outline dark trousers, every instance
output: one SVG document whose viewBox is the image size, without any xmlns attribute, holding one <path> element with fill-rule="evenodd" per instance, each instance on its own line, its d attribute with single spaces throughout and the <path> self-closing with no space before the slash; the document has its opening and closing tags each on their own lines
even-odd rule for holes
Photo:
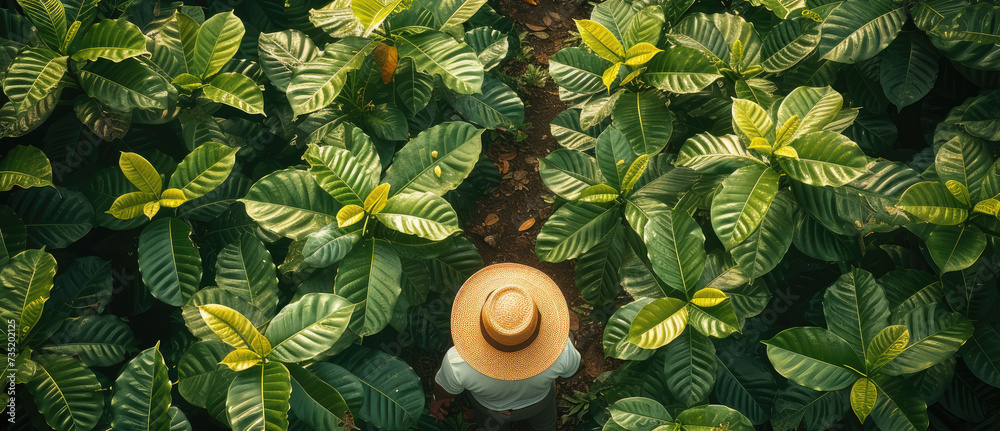
<svg viewBox="0 0 1000 431">
<path fill-rule="evenodd" d="M 480 404 L 471 394 L 467 394 L 476 416 L 476 422 L 481 431 L 509 431 L 511 422 L 526 421 L 534 431 L 557 431 L 557 411 L 554 382 L 549 392 L 541 401 L 523 408 L 500 412 L 488 409 Z"/>
</svg>

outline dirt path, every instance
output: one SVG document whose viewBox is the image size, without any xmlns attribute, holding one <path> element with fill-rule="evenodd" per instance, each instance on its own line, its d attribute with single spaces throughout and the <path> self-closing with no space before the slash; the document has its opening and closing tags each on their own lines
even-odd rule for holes
<svg viewBox="0 0 1000 431">
<path fill-rule="evenodd" d="M 538 172 L 538 159 L 559 148 L 550 131 L 549 122 L 566 107 L 559 99 L 557 86 L 549 79 L 543 88 L 523 86 L 519 92 L 526 106 L 525 121 L 533 123 L 524 141 L 517 142 L 512 139 L 493 142 L 486 151 L 503 175 L 503 182 L 487 196 L 480 200 L 466 227 L 467 234 L 479 250 L 487 265 L 504 262 L 515 262 L 538 268 L 552 277 L 561 288 L 571 309 L 571 332 L 583 356 L 580 371 L 573 377 L 559 384 L 558 399 L 562 402 L 562 394 L 572 394 L 574 390 L 585 391 L 597 375 L 614 367 L 611 361 L 605 359 L 601 344 L 604 323 L 591 321 L 574 282 L 574 265 L 570 262 L 555 264 L 539 262 L 534 252 L 535 240 L 542 226 L 552 212 L 552 205 L 544 201 L 545 197 L 552 194 L 543 184 Z M 515 78 L 520 77 L 530 64 L 547 70 L 549 57 L 563 47 L 563 41 L 575 27 L 573 19 L 589 18 L 589 5 L 573 0 L 540 0 L 538 5 L 532 5 L 523 0 L 501 0 L 498 12 L 515 20 L 517 30 L 530 32 L 523 43 L 532 47 L 531 56 L 527 61 L 514 60 L 503 68 L 503 73 Z M 572 429 L 571 423 L 562 428 Z"/>
</svg>

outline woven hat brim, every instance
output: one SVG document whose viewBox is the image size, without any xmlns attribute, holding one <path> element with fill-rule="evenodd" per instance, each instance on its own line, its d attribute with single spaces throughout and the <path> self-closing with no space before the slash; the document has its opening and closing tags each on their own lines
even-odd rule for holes
<svg viewBox="0 0 1000 431">
<path fill-rule="evenodd" d="M 532 267 L 511 263 L 490 265 L 472 275 L 463 285 L 455 297 L 451 317 L 452 336 L 458 353 L 470 366 L 487 376 L 501 380 L 522 380 L 539 374 L 553 364 L 558 358 L 565 346 L 569 329 L 568 307 L 560 289 L 546 274 Z M 510 285 L 519 286 L 531 295 L 541 315 L 540 328 L 536 339 L 525 348 L 514 352 L 504 352 L 493 347 L 483 337 L 480 324 L 481 312 L 484 303 L 493 290 Z"/>
</svg>

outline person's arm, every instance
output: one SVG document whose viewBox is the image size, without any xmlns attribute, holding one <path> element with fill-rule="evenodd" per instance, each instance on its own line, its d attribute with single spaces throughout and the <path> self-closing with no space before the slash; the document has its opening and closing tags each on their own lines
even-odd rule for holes
<svg viewBox="0 0 1000 431">
<path fill-rule="evenodd" d="M 446 356 L 442 362 L 441 366 L 435 375 L 433 391 L 432 392 L 432 400 L 429 406 L 430 412 L 436 419 L 441 420 L 449 413 L 444 407 L 449 407 L 452 399 L 458 393 L 462 393 L 460 389 L 456 393 L 452 393 L 440 383 L 443 382 L 454 389 L 460 387 L 452 370 Z"/>
</svg>

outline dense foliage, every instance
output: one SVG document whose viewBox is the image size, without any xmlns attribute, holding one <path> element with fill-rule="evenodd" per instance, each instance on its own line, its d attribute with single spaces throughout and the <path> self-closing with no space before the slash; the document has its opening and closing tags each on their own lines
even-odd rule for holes
<svg viewBox="0 0 1000 431">
<path fill-rule="evenodd" d="M 4 376 L 13 375 L 14 429 L 264 429 L 437 428 L 427 413 L 425 389 L 400 347 L 410 343 L 439 354 L 448 344 L 449 297 L 484 261 L 461 231 L 478 196 L 500 181 L 483 145 L 526 128 L 523 104 L 497 69 L 518 46 L 512 23 L 481 0 L 267 0 L 199 4 L 148 0 L 20 0 L 0 12 L 0 135 L 5 149 L 0 164 L 0 314 L 10 331 Z M 549 262 L 575 260 L 576 285 L 603 325 L 603 352 L 623 363 L 592 383 L 579 429 L 652 430 L 994 429 L 1000 420 L 1000 336 L 996 306 L 1000 235 L 1000 4 L 970 0 L 606 0 L 576 24 L 581 43 L 552 55 L 549 71 L 567 108 L 550 125 L 561 148 L 539 160 L 539 172 L 557 207 L 537 235 L 537 258 Z"/>
</svg>

